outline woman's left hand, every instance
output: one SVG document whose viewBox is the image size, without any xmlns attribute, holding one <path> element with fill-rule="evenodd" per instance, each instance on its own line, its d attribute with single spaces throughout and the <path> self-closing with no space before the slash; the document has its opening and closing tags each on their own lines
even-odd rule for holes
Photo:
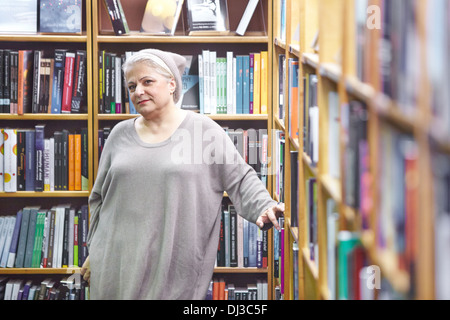
<svg viewBox="0 0 450 320">
<path fill-rule="evenodd" d="M 260 215 L 256 221 L 257 226 L 262 230 L 267 230 L 271 228 L 272 226 L 279 230 L 281 229 L 278 223 L 278 219 L 283 213 L 285 209 L 285 207 L 284 203 L 279 202 L 278 204 L 264 211 L 264 212 L 261 216 Z"/>
</svg>

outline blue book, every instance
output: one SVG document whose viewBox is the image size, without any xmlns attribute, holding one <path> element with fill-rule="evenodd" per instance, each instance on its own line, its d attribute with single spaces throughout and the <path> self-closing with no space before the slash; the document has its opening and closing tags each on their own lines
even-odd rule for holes
<svg viewBox="0 0 450 320">
<path fill-rule="evenodd" d="M 51 113 L 56 114 L 60 114 L 61 112 L 62 100 L 64 80 L 65 68 L 65 58 L 66 50 L 62 49 L 56 49 L 54 55 L 54 62 L 53 81 L 51 93 L 52 95 L 51 109 Z"/>
<path fill-rule="evenodd" d="M 37 220 L 38 208 L 36 207 L 31 207 L 30 214 L 29 223 L 27 233 L 28 231 L 25 252 L 25 256 L 23 266 L 25 268 L 31 268 L 32 266 L 32 260 L 34 245 L 36 228 Z"/>
<path fill-rule="evenodd" d="M 35 130 L 30 130 L 26 132 L 26 140 L 25 144 L 26 160 L 25 177 L 26 175 L 25 184 L 25 191 L 35 191 L 35 156 L 36 158 L 35 149 Z"/>
<path fill-rule="evenodd" d="M 14 265 L 15 268 L 22 268 L 24 265 L 25 250 L 27 241 L 28 232 L 28 228 L 30 217 L 31 208 L 29 207 L 25 207 L 22 211 L 22 220 L 20 230 L 19 240 L 18 244 L 16 257 Z"/>
<path fill-rule="evenodd" d="M 16 219 L 14 229 L 11 242 L 10 249 L 8 254 L 8 258 L 5 266 L 10 268 L 14 267 L 14 263 L 16 256 L 19 238 L 21 223 L 22 225 L 22 218 L 23 214 L 21 209 L 17 212 Z M 1 267 L 5 267 L 2 264 Z"/>
<path fill-rule="evenodd" d="M 257 238 L 258 228 L 256 224 L 252 223 L 250 224 L 249 225 L 249 267 L 257 267 Z"/>
<path fill-rule="evenodd" d="M 250 114 L 250 59 L 248 55 L 247 56 L 243 56 L 243 66 L 242 64 L 243 72 L 243 85 L 242 89 L 243 93 L 243 104 L 242 111 L 243 109 L 243 114 Z"/>
</svg>

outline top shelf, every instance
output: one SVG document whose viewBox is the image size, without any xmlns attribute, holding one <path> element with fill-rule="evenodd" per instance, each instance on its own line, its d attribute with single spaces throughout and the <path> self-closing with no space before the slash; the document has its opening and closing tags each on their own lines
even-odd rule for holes
<svg viewBox="0 0 450 320">
<path fill-rule="evenodd" d="M 167 43 L 268 43 L 268 36 L 232 36 L 234 35 L 226 36 L 156 36 L 148 35 L 137 32 L 132 32 L 128 35 L 123 36 L 107 35 L 97 35 L 97 41 L 103 43 L 133 43 L 137 42 L 144 43 L 158 43 L 162 42 Z"/>
</svg>

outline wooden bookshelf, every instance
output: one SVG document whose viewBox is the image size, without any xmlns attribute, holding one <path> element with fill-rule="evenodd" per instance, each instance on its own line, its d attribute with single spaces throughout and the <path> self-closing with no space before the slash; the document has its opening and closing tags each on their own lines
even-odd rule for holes
<svg viewBox="0 0 450 320">
<path fill-rule="evenodd" d="M 300 83 L 298 105 L 289 107 L 297 108 L 299 117 L 299 142 L 286 138 L 284 200 L 286 204 L 284 261 L 285 265 L 284 299 L 293 299 L 294 284 L 291 278 L 293 253 L 291 243 L 297 241 L 301 253 L 298 262 L 298 299 L 340 299 L 340 290 L 329 276 L 330 263 L 338 263 L 339 242 L 335 243 L 335 256 L 331 257 L 327 248 L 330 239 L 328 203 L 335 202 L 337 218 L 337 232 L 348 231 L 356 235 L 366 259 L 365 266 L 378 266 L 381 272 L 382 288 L 373 290 L 374 298 L 433 299 L 437 298 L 438 268 L 435 238 L 437 207 L 436 196 L 441 190 L 436 189 L 436 177 L 433 157 L 437 154 L 449 162 L 449 133 L 440 124 L 449 124 L 448 119 L 438 119 L 433 113 L 431 96 L 433 91 L 428 68 L 433 49 L 429 47 L 427 28 L 434 24 L 427 12 L 433 8 L 424 1 L 409 9 L 417 18 L 413 34 L 408 41 L 419 48 L 419 54 L 395 58 L 413 61 L 416 71 L 408 69 L 406 77 L 412 77 L 417 89 L 408 93 L 402 86 L 390 96 L 382 85 L 383 77 L 380 70 L 384 66 L 380 56 L 384 28 L 370 28 L 361 17 L 368 7 L 381 8 L 382 1 L 370 0 L 363 7 L 359 1 L 311 0 L 286 0 L 286 24 L 285 37 L 281 37 L 281 2 L 275 3 L 274 11 L 273 72 L 274 100 L 273 127 L 289 135 L 288 126 L 290 114 L 286 111 L 285 119 L 280 119 L 277 111 L 279 86 L 278 77 L 281 66 L 278 59 L 279 54 L 300 60 L 299 78 L 309 74 L 317 75 L 317 103 L 319 111 L 319 162 L 315 165 L 308 150 L 304 151 L 304 135 L 303 126 L 306 122 L 303 111 L 308 94 Z M 363 105 L 367 119 L 366 128 L 368 150 L 366 180 L 362 186 L 364 190 L 363 206 L 349 204 L 351 193 L 348 178 L 352 172 L 360 180 L 360 173 L 354 173 L 347 167 L 348 129 L 344 117 L 349 107 L 354 101 Z M 386 142 L 404 138 L 416 147 L 418 152 L 408 155 L 417 166 L 409 172 L 390 171 L 398 178 L 390 178 L 386 168 L 395 165 L 397 159 L 386 153 Z M 318 261 L 311 258 L 311 248 L 308 238 L 311 231 L 307 203 L 306 180 L 315 177 L 317 185 L 317 225 L 312 226 L 317 233 Z M 334 177 L 330 163 L 330 132 L 336 128 L 329 122 L 332 109 L 331 92 L 336 92 L 338 99 L 339 130 L 335 132 L 339 137 L 339 175 Z M 290 161 L 288 152 L 298 150 L 299 175 L 298 212 L 289 205 L 291 201 Z M 402 235 L 392 229 L 395 206 L 399 212 L 416 224 L 408 226 L 411 238 L 402 239 Z M 405 241 L 405 246 L 417 251 L 409 259 L 415 270 L 402 266 L 404 257 L 396 251 L 392 241 Z M 403 192 L 417 192 L 418 196 L 405 205 Z M 300 26 L 299 42 L 291 37 L 298 22 Z M 404 179 L 405 191 L 395 189 L 399 179 Z M 291 226 L 292 218 L 298 214 L 298 226 Z M 284 89 L 284 107 L 288 104 L 286 83 Z M 363 30 L 357 28 L 356 19 L 364 23 Z M 311 46 L 318 34 L 317 47 Z M 358 41 L 362 39 L 366 42 L 362 48 Z M 289 79 L 288 67 L 284 78 Z M 362 56 L 357 49 L 364 49 Z M 448 83 L 443 72 L 442 79 Z M 362 65 L 357 65 L 363 56 Z M 411 105 L 411 96 L 416 97 Z M 400 73 L 391 68 L 390 72 Z M 392 242 L 382 245 L 383 241 Z M 365 32 L 359 37 L 358 32 Z M 335 281 L 346 281 L 341 278 Z M 336 292 L 329 291 L 334 287 Z"/>
<path fill-rule="evenodd" d="M 233 6 L 228 7 L 231 34 L 222 36 L 189 36 L 186 31 L 186 9 L 185 4 L 174 36 L 156 36 L 140 32 L 140 24 L 147 0 L 141 0 L 121 1 L 130 31 L 129 35 L 115 36 L 102 0 L 92 0 L 93 31 L 92 39 L 93 47 L 93 83 L 98 83 L 99 79 L 98 75 L 99 65 L 97 58 L 99 52 L 103 50 L 122 54 L 128 51 L 137 51 L 144 48 L 153 48 L 175 52 L 181 54 L 199 54 L 204 49 L 215 50 L 218 56 L 225 56 L 227 51 L 233 51 L 234 55 L 243 54 L 248 54 L 252 52 L 268 51 L 268 62 L 272 59 L 271 44 L 272 40 L 271 25 L 273 0 L 261 0 L 255 11 L 256 18 L 251 20 L 245 36 L 233 35 L 235 30 L 244 11 L 248 1 L 233 2 Z M 271 132 L 271 82 L 271 66 L 269 62 L 269 74 L 267 91 L 269 95 L 268 114 L 207 114 L 207 116 L 222 125 L 227 127 L 239 129 L 254 128 L 264 128 Z M 94 90 L 93 98 L 94 104 L 93 116 L 94 150 L 98 150 L 98 130 L 105 126 L 111 127 L 119 121 L 136 117 L 136 114 L 101 114 L 98 107 L 99 95 L 98 90 Z M 263 269 L 253 268 L 227 268 L 223 267 L 215 268 L 214 273 L 232 279 L 242 274 L 248 277 L 249 284 L 253 279 L 265 279 L 268 283 L 269 300 L 271 297 L 272 265 Z M 94 151 L 94 178 L 98 168 L 98 154 Z M 271 232 L 269 232 L 269 261 L 271 261 L 272 252 L 271 243 Z M 225 192 L 224 198 L 228 197 Z"/>
<path fill-rule="evenodd" d="M 88 203 L 88 199 L 93 183 L 93 150 L 92 146 L 93 136 L 93 77 L 87 76 L 87 113 L 76 114 L 26 113 L 22 115 L 0 113 L 0 128 L 18 128 L 22 129 L 33 128 L 37 124 L 46 124 L 45 138 L 49 138 L 57 130 L 68 129 L 71 134 L 83 127 L 88 129 L 88 172 L 89 176 L 88 191 L 32 191 L 0 192 L 0 207 L 2 216 L 15 216 L 18 211 L 24 207 L 38 205 L 42 208 L 49 209 L 53 206 L 65 203 L 73 204 L 77 209 L 82 205 Z M 22 50 L 27 49 L 44 51 L 44 56 L 51 58 L 53 49 L 85 50 L 87 55 L 86 66 L 86 74 L 91 75 L 93 71 L 92 58 L 92 37 L 91 0 L 82 0 L 82 34 L 44 34 L 40 33 L 32 34 L 0 34 L 0 49 Z M 80 268 L 0 268 L 0 275 L 62 274 L 79 272 Z"/>
</svg>

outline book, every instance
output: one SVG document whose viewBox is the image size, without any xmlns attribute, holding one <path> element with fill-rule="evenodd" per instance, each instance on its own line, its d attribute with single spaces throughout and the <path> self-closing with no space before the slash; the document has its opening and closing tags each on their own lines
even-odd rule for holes
<svg viewBox="0 0 450 320">
<path fill-rule="evenodd" d="M 199 101 L 199 75 L 198 71 L 199 63 L 197 55 L 184 55 L 187 61 L 186 66 L 182 75 L 182 83 L 183 87 L 182 91 L 182 95 L 180 98 L 181 104 L 181 108 L 187 110 L 193 110 L 195 111 L 200 110 Z"/>
<path fill-rule="evenodd" d="M 226 34 L 230 32 L 229 26 L 228 9 L 226 0 L 186 0 L 188 27 L 189 35 L 203 35 L 222 34 Z"/>
<path fill-rule="evenodd" d="M 25 177 L 30 177 L 27 179 L 25 178 L 25 191 L 35 191 L 35 180 L 36 168 L 35 164 L 36 154 L 35 149 L 36 151 L 36 145 L 35 138 L 36 134 L 35 130 L 27 130 L 25 133 Z"/>
<path fill-rule="evenodd" d="M 81 34 L 82 30 L 82 0 L 68 0 L 64 1 L 54 0 L 39 0 L 39 32 L 44 33 L 58 33 Z"/>
<path fill-rule="evenodd" d="M 4 192 L 17 192 L 17 131 L 14 129 L 3 129 L 3 156 L 4 164 L 3 168 L 4 182 Z"/>
<path fill-rule="evenodd" d="M 54 67 L 52 76 L 53 78 L 52 82 L 51 97 L 51 113 L 57 114 L 61 113 L 61 107 L 63 92 L 64 81 L 65 67 L 65 60 L 66 62 L 65 56 L 67 50 L 63 49 L 55 49 L 54 56 Z"/>
<path fill-rule="evenodd" d="M 25 113 L 31 113 L 32 109 L 33 71 L 33 50 L 19 50 L 18 55 L 18 92 L 17 109 L 17 113 L 21 115 Z"/>
<path fill-rule="evenodd" d="M 35 161 L 35 191 L 44 191 L 44 160 L 45 138 L 45 124 L 40 124 L 35 126 L 35 154 L 36 152 Z"/>
<path fill-rule="evenodd" d="M 141 24 L 140 32 L 142 32 L 159 35 L 174 35 L 182 9 L 184 0 L 148 0 L 145 9 Z"/>
<path fill-rule="evenodd" d="M 20 34 L 25 33 L 37 33 L 38 0 L 24 0 L 16 1 L 0 0 L 0 16 L 2 17 L 0 20 L 0 33 L 16 33 Z"/>
<path fill-rule="evenodd" d="M 73 91 L 74 69 L 76 53 L 72 52 L 66 52 L 65 57 L 64 80 L 63 85 L 62 96 L 61 109 L 61 113 L 71 113 L 72 97 Z"/>
<path fill-rule="evenodd" d="M 126 35 L 130 33 L 127 21 L 120 0 L 102 0 L 109 15 L 110 20 L 112 24 L 115 35 L 119 36 L 122 35 Z"/>
<path fill-rule="evenodd" d="M 14 229 L 12 237 L 11 244 L 6 265 L 6 267 L 11 268 L 15 265 L 14 264 L 16 257 L 19 242 L 20 230 L 22 223 L 23 212 L 24 211 L 20 210 L 17 212 Z"/>
<path fill-rule="evenodd" d="M 252 18 L 253 15 L 258 4 L 259 0 L 249 0 L 249 1 L 240 21 L 236 31 L 237 34 L 243 36 L 245 33 L 247 29 L 249 23 Z"/>
<path fill-rule="evenodd" d="M 87 113 L 87 75 L 86 71 L 87 58 L 85 50 L 76 50 L 76 57 L 74 67 L 73 88 L 71 104 L 71 113 Z"/>
</svg>

